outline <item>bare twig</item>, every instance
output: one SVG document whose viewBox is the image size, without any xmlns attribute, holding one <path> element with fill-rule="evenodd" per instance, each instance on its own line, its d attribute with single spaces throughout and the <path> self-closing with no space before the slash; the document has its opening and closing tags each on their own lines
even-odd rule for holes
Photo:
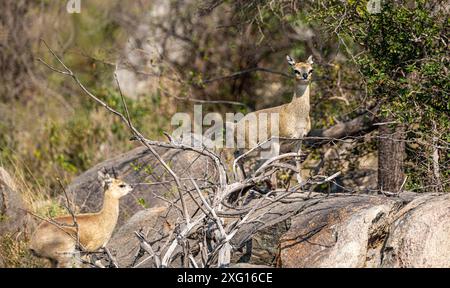
<svg viewBox="0 0 450 288">
<path fill-rule="evenodd" d="M 66 190 L 63 184 L 59 178 L 57 178 L 57 180 L 60 186 L 63 191 L 66 200 L 66 204 L 65 207 L 71 215 L 73 223 L 73 227 L 75 227 L 76 233 L 76 247 L 82 248 L 82 246 L 80 242 L 79 231 L 79 226 L 77 221 L 76 216 L 74 212 L 70 206 L 71 206 L 69 198 Z"/>
<path fill-rule="evenodd" d="M 201 84 L 207 84 L 213 82 L 222 80 L 233 79 L 242 76 L 242 75 L 258 71 L 274 74 L 282 76 L 288 78 L 293 78 L 293 76 L 289 74 L 283 72 L 272 70 L 267 68 L 259 67 L 253 67 L 236 72 L 229 75 L 223 76 L 218 77 L 204 80 Z"/>
<path fill-rule="evenodd" d="M 137 238 L 139 239 L 141 248 L 149 254 L 149 257 L 151 257 L 155 260 L 154 261 L 156 268 L 162 267 L 161 266 L 161 261 L 159 257 L 154 251 L 151 246 L 147 241 L 145 238 L 145 236 L 139 231 L 140 232 L 136 231 L 134 232 Z M 138 265 L 140 265 L 144 262 L 142 262 Z"/>
</svg>

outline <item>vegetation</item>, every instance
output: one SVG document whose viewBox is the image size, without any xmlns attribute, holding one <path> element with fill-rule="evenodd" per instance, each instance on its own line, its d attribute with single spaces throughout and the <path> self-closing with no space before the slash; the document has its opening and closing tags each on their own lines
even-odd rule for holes
<svg viewBox="0 0 450 288">
<path fill-rule="evenodd" d="M 448 50 L 448 37 L 449 27 L 448 10 L 443 1 L 389 1 L 380 6 L 380 11 L 372 13 L 368 10 L 366 1 L 350 1 L 344 5 L 339 1 L 331 2 L 325 7 L 319 8 L 311 17 L 324 23 L 329 30 L 333 29 L 346 47 L 357 42 L 359 51 L 354 60 L 367 86 L 369 96 L 382 104 L 381 114 L 384 118 L 408 126 L 408 132 L 402 131 L 400 141 L 421 142 L 418 147 L 408 147 L 408 156 L 406 161 L 411 161 L 407 167 L 409 180 L 406 187 L 410 189 L 420 189 L 420 187 L 435 187 L 436 191 L 441 191 L 445 186 L 448 190 L 448 184 L 442 183 L 439 175 L 431 176 L 428 167 L 433 165 L 432 151 L 433 137 L 448 143 L 450 132 L 449 126 L 450 98 L 449 92 L 450 84 L 448 68 L 450 61 Z M 448 153 L 442 152 L 440 159 L 444 164 L 449 162 Z M 444 180 L 449 178 L 448 168 L 442 171 Z M 396 129 L 388 129 L 387 133 L 392 133 Z M 393 161 L 391 157 L 383 161 Z"/>
</svg>

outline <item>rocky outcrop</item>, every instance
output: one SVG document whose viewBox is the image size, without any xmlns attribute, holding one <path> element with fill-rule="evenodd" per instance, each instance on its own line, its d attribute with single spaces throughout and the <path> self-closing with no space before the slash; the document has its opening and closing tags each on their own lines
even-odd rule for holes
<svg viewBox="0 0 450 288">
<path fill-rule="evenodd" d="M 271 267 L 275 266 L 282 267 L 450 267 L 450 248 L 448 237 L 450 229 L 450 195 L 442 194 L 417 195 L 413 193 L 406 193 L 401 197 L 393 197 L 362 195 L 332 195 L 314 194 L 308 197 L 301 193 L 295 193 L 286 200 L 297 199 L 298 201 L 287 201 L 269 206 L 259 211 L 242 227 L 231 241 L 233 248 L 231 267 Z M 162 252 L 168 236 L 175 228 L 177 214 L 170 210 L 165 206 L 140 211 L 120 228 L 108 245 L 121 267 L 134 266 L 141 262 L 138 267 L 154 267 L 153 261 L 140 247 L 140 242 L 133 232 L 141 231 L 156 252 Z"/>
<path fill-rule="evenodd" d="M 448 236 L 450 231 L 450 195 L 434 195 L 430 194 L 422 196 L 417 195 L 400 198 L 388 198 L 379 196 L 345 197 L 339 197 L 325 201 L 300 213 L 292 218 L 292 225 L 287 233 L 283 235 L 280 241 L 280 251 L 278 262 L 279 267 L 450 267 L 450 245 Z"/>
<path fill-rule="evenodd" d="M 450 267 L 450 194 L 446 194 L 437 197 L 429 196 L 422 197 L 415 199 L 398 212 L 391 225 L 390 232 L 383 251 L 383 256 L 382 267 Z"/>
<path fill-rule="evenodd" d="M 0 166 L 0 236 L 8 234 L 12 234 L 20 232 L 28 232 L 32 221 L 26 212 L 26 206 L 20 194 L 17 190 L 17 187 L 10 175 Z"/>
<path fill-rule="evenodd" d="M 302 212 L 291 219 L 291 227 L 283 236 L 280 241 L 280 252 L 278 266 L 285 267 L 369 267 L 378 266 L 376 253 L 367 253 L 374 249 L 373 245 L 376 235 L 372 235 L 372 227 L 384 219 L 398 206 L 400 202 L 386 198 L 363 196 L 347 196 L 326 199 Z"/>
<path fill-rule="evenodd" d="M 257 210 L 239 230 L 230 242 L 233 248 L 231 265 L 256 265 L 286 267 L 450 267 L 450 247 L 448 237 L 450 230 L 450 194 L 420 194 L 404 192 L 397 197 L 379 195 L 330 193 L 297 193 L 290 194 L 280 202 L 276 202 Z M 99 164 L 78 177 L 69 187 L 75 202 L 83 211 L 94 211 L 100 208 L 103 192 L 97 179 L 97 170 L 105 168 L 111 171 L 113 166 L 119 177 L 132 184 L 141 184 L 121 202 L 122 214 L 117 230 L 108 245 L 120 267 L 156 267 L 153 261 L 134 232 L 140 232 L 155 252 L 164 254 L 169 236 L 178 229 L 182 214 L 173 204 L 180 205 L 172 179 L 155 158 L 146 148 L 141 147 Z M 203 178 L 207 176 L 214 182 L 214 167 L 210 160 L 195 153 L 168 149 L 157 149 L 159 154 L 181 178 L 184 186 L 192 190 L 189 178 Z M 198 208 L 191 198 L 186 196 L 186 203 L 191 215 Z M 173 267 L 181 266 L 180 252 L 175 250 Z M 190 248 L 195 250 L 196 240 L 188 239 Z"/>
</svg>

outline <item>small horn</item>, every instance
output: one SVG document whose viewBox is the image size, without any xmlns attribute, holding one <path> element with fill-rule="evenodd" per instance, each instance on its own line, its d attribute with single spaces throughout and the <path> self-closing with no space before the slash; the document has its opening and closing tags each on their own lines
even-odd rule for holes
<svg viewBox="0 0 450 288">
<path fill-rule="evenodd" d="M 114 178 L 117 179 L 118 178 L 117 175 L 116 171 L 114 167 L 112 167 L 112 173 Z"/>
</svg>

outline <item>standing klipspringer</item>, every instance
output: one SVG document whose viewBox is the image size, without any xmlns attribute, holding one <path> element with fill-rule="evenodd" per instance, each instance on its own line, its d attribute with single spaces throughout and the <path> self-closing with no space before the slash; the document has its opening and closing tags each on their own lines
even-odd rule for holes
<svg viewBox="0 0 450 288">
<path fill-rule="evenodd" d="M 52 267 L 70 267 L 77 266 L 79 262 L 75 258 L 77 242 L 78 237 L 81 248 L 88 252 L 92 252 L 104 247 L 108 242 L 116 225 L 119 214 L 119 199 L 133 190 L 132 186 L 118 179 L 112 178 L 108 175 L 98 171 L 99 178 L 105 191 L 102 210 L 96 213 L 78 214 L 75 218 L 77 225 L 74 225 L 73 217 L 71 215 L 59 217 L 52 219 L 52 223 L 45 221 L 40 224 L 33 235 L 30 244 L 30 249 L 35 256 L 50 260 Z"/>
<path fill-rule="evenodd" d="M 261 131 L 261 119 L 269 118 L 262 123 L 267 125 L 267 139 L 272 137 L 287 138 L 293 138 L 300 139 L 307 135 L 311 129 L 310 112 L 310 91 L 313 68 L 313 59 L 310 55 L 305 62 L 295 62 L 292 57 L 286 56 L 288 63 L 293 69 L 295 76 L 295 86 L 293 96 L 291 102 L 278 106 L 264 109 L 253 112 L 246 115 L 236 124 L 237 128 L 237 139 L 240 132 L 244 135 L 240 137 L 245 141 L 245 149 L 250 149 L 254 147 L 263 140 L 259 137 L 251 137 L 252 132 L 254 136 L 255 131 Z M 272 114 L 276 114 L 278 118 L 278 129 L 272 129 L 270 119 Z M 296 153 L 301 148 L 299 143 L 296 147 Z M 300 169 L 299 161 L 296 168 Z M 298 176 L 298 180 L 301 181 L 300 176 Z"/>
</svg>

